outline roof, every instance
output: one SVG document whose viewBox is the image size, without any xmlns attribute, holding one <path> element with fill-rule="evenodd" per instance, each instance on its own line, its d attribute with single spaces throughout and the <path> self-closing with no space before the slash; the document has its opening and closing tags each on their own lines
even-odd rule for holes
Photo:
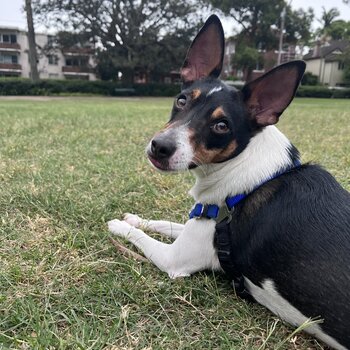
<svg viewBox="0 0 350 350">
<path fill-rule="evenodd" d="M 350 41 L 344 40 L 340 40 L 342 41 L 333 41 L 326 45 L 319 48 L 318 52 L 314 55 L 314 50 L 318 48 L 315 47 L 309 51 L 309 53 L 304 56 L 303 57 L 304 60 L 308 60 L 312 59 L 323 58 L 334 60 L 334 56 L 340 53 L 343 53 L 349 46 L 350 48 Z"/>
<path fill-rule="evenodd" d="M 14 31 L 18 32 L 23 31 L 23 30 L 17 27 L 13 26 L 0 25 L 0 31 Z"/>
</svg>

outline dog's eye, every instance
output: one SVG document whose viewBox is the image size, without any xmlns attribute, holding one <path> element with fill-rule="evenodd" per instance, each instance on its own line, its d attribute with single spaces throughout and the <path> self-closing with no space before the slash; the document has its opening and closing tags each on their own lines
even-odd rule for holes
<svg viewBox="0 0 350 350">
<path fill-rule="evenodd" d="M 177 100 L 176 103 L 177 107 L 179 108 L 183 108 L 186 104 L 187 100 L 185 95 L 180 95 Z"/>
<path fill-rule="evenodd" d="M 212 129 L 215 133 L 222 134 L 229 132 L 229 128 L 227 122 L 223 121 L 220 121 L 212 126 Z"/>
</svg>

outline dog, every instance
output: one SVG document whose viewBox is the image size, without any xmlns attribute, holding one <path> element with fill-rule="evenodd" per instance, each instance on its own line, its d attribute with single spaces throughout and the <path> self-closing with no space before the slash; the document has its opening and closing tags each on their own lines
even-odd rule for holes
<svg viewBox="0 0 350 350">
<path fill-rule="evenodd" d="M 153 137 L 146 149 L 149 160 L 153 167 L 163 172 L 191 170 L 197 179 L 190 192 L 196 202 L 185 225 L 163 221 L 145 220 L 134 214 L 125 214 L 124 220 L 113 220 L 108 223 L 110 232 L 126 239 L 139 248 L 148 259 L 172 278 L 187 276 L 202 270 L 224 271 L 233 282 L 237 293 L 243 297 L 251 297 L 290 324 L 298 327 L 310 319 L 319 319 L 320 323 L 313 323 L 305 330 L 335 349 L 350 349 L 350 194 L 340 186 L 328 172 L 317 165 L 300 163 L 298 150 L 274 125 L 292 100 L 305 70 L 304 61 L 294 61 L 278 66 L 257 79 L 245 85 L 241 91 L 228 86 L 218 79 L 222 69 L 224 50 L 224 35 L 220 19 L 213 14 L 208 19 L 191 44 L 181 71 L 182 91 L 175 99 L 170 119 L 165 128 Z M 149 229 L 174 239 L 172 244 L 161 243 L 144 233 L 142 229 Z"/>
</svg>

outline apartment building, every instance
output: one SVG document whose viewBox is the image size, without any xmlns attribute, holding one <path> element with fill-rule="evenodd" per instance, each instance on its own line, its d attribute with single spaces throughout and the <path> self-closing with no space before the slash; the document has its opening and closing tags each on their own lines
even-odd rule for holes
<svg viewBox="0 0 350 350">
<path fill-rule="evenodd" d="M 343 54 L 350 49 L 350 40 L 341 40 L 339 41 L 326 42 L 322 46 L 320 42 L 316 42 L 314 47 L 302 58 L 307 62 L 306 72 L 310 72 L 318 77 L 320 83 L 331 87 L 342 86 L 344 82 L 344 71 L 345 67 L 343 59 Z"/>
<path fill-rule="evenodd" d="M 61 49 L 57 44 L 55 36 L 44 34 L 36 34 L 36 40 L 38 59 L 38 69 L 40 78 L 45 79 L 73 79 L 96 80 L 96 76 L 95 71 L 96 63 L 94 55 L 94 50 L 90 47 L 73 47 Z M 27 32 L 13 27 L 0 27 L 0 76 L 30 78 L 29 48 Z"/>
</svg>

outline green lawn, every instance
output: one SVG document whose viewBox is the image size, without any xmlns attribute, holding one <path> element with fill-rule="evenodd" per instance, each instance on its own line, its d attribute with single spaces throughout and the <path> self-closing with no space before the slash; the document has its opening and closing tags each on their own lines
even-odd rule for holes
<svg viewBox="0 0 350 350">
<path fill-rule="evenodd" d="M 61 99 L 41 99 L 33 101 L 22 99 L 0 99 L 0 349 L 247 349 L 323 349 L 322 345 L 302 334 L 292 335 L 293 329 L 284 324 L 262 307 L 245 303 L 235 296 L 229 284 L 220 274 L 200 273 L 189 278 L 172 280 L 149 263 L 139 263 L 121 256 L 110 243 L 105 222 L 127 211 L 141 214 L 146 218 L 166 218 L 176 221 L 185 221 L 192 202 L 187 193 L 192 181 L 190 174 L 162 175 L 152 170 L 145 159 L 144 150 L 148 140 L 168 119 L 172 99 L 65 98 Z M 303 161 L 317 161 L 329 169 L 346 188 L 350 190 L 350 100 L 299 99 L 295 101 L 282 118 L 280 127 L 301 151 Z"/>
</svg>

